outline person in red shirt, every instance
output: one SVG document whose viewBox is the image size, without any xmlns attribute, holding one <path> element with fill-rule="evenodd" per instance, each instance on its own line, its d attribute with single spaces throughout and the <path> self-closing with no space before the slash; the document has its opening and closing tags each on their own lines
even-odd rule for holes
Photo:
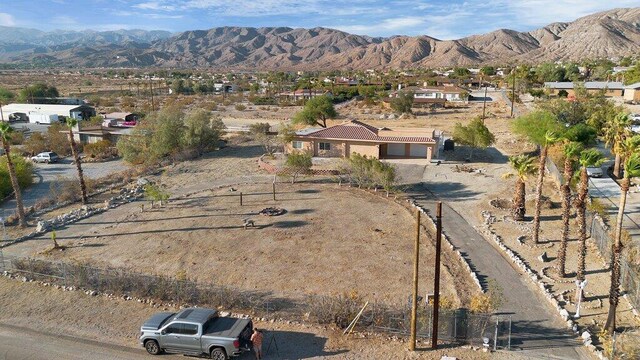
<svg viewBox="0 0 640 360">
<path fill-rule="evenodd" d="M 262 349 L 263 336 L 262 332 L 258 329 L 254 327 L 253 333 L 251 337 L 251 341 L 253 346 L 253 349 L 256 355 L 256 360 L 261 360 L 262 358 L 262 352 L 261 347 Z"/>
</svg>

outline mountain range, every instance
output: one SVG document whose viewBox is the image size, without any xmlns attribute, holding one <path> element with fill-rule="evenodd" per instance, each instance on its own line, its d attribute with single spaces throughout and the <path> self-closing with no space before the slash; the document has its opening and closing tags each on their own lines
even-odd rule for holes
<svg viewBox="0 0 640 360">
<path fill-rule="evenodd" d="M 557 22 L 529 32 L 502 29 L 479 35 L 474 35 L 455 40 L 441 40 L 427 36 L 395 36 L 387 38 L 362 36 L 328 28 L 296 29 L 285 27 L 219 27 L 206 30 L 186 31 L 174 34 L 164 31 L 124 30 L 100 32 L 94 31 L 63 31 L 43 32 L 38 30 L 10 27 L 0 27 L 0 62 L 46 67 L 167 67 L 188 68 L 199 67 L 270 70 L 305 70 L 399 68 L 500 64 L 519 62 L 538 62 L 620 57 L 640 54 L 640 8 L 625 8 L 602 12 L 583 17 L 571 22 Z"/>
</svg>

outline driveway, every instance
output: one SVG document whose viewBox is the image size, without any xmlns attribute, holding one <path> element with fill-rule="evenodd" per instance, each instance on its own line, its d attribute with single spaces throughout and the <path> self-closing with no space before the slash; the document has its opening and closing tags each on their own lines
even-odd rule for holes
<svg viewBox="0 0 640 360">
<path fill-rule="evenodd" d="M 53 183 L 65 180 L 73 180 L 77 179 L 77 173 L 76 166 L 72 164 L 70 159 L 66 158 L 57 163 L 51 164 L 34 164 L 34 184 L 23 191 L 23 198 L 25 206 L 32 206 L 40 199 L 49 195 L 51 187 Z M 128 167 L 124 161 L 119 159 L 112 161 L 100 163 L 86 163 L 82 165 L 85 178 L 94 179 L 100 178 L 110 174 L 122 171 Z M 8 216 L 15 211 L 15 202 L 13 199 L 0 204 L 0 215 Z"/>
<path fill-rule="evenodd" d="M 588 359 L 592 358 L 560 319 L 553 308 L 536 287 L 531 284 L 527 277 L 491 243 L 482 236 L 467 220 L 475 217 L 469 203 L 483 198 L 484 188 L 488 188 L 495 179 L 489 176 L 477 177 L 473 187 L 447 179 L 441 168 L 447 165 L 414 166 L 397 164 L 398 171 L 407 187 L 407 193 L 415 199 L 417 203 L 429 210 L 431 214 L 435 214 L 435 205 L 438 200 L 443 201 L 443 229 L 453 243 L 471 263 L 483 285 L 487 285 L 489 280 L 495 280 L 503 292 L 503 303 L 498 312 L 513 317 L 512 344 L 513 349 L 521 350 L 529 356 L 542 357 L 550 359 Z M 485 164 L 489 172 L 506 172 L 508 165 L 499 162 L 495 164 Z"/>
<path fill-rule="evenodd" d="M 616 181 L 606 175 L 608 167 L 613 166 L 614 158 L 610 151 L 604 147 L 601 142 L 597 147 L 609 160 L 602 165 L 602 170 L 605 175 L 601 178 L 589 178 L 589 193 L 592 197 L 600 199 L 607 208 L 607 212 L 612 219 L 613 224 L 617 216 L 620 196 L 620 187 Z M 632 187 L 628 193 L 623 221 L 623 228 L 629 232 L 632 237 L 640 236 L 640 189 L 637 187 Z"/>
</svg>

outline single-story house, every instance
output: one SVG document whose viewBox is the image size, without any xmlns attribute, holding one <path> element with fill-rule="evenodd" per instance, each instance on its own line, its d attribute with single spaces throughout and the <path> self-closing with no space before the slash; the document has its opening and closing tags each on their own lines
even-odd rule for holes
<svg viewBox="0 0 640 360">
<path fill-rule="evenodd" d="M 638 83 L 631 84 L 624 87 L 624 94 L 623 98 L 625 101 L 632 102 L 640 102 L 640 82 L 636 82 Z"/>
<path fill-rule="evenodd" d="M 439 138 L 434 130 L 419 128 L 405 128 L 399 129 L 377 128 L 355 120 L 351 120 L 331 127 L 318 129 L 307 129 L 296 133 L 292 142 L 285 147 L 285 152 L 289 153 L 297 151 L 308 151 L 315 157 L 348 157 L 353 153 L 380 159 L 403 158 L 421 158 L 429 160 L 438 156 Z"/>
<path fill-rule="evenodd" d="M 604 96 L 611 97 L 622 97 L 625 89 L 623 84 L 619 82 L 593 81 L 595 82 L 584 82 L 583 85 L 588 93 L 597 93 L 604 90 Z M 544 85 L 546 89 L 548 89 L 550 95 L 556 95 L 563 90 L 570 96 L 575 96 L 574 86 L 574 82 L 545 82 Z"/>
<path fill-rule="evenodd" d="M 133 128 L 112 128 L 99 125 L 90 126 L 74 127 L 73 134 L 75 140 L 83 144 L 91 144 L 103 140 L 107 140 L 115 145 L 120 137 L 131 135 Z"/>
<path fill-rule="evenodd" d="M 54 117 L 70 117 L 79 120 L 86 120 L 95 115 L 96 113 L 95 108 L 87 105 L 70 105 L 48 104 L 18 104 L 12 103 L 2 107 L 2 121 L 8 121 L 10 115 L 14 114 L 29 121 L 36 122 L 28 118 L 31 114 L 35 119 L 41 116 Z"/>
<path fill-rule="evenodd" d="M 460 101 L 464 101 L 465 93 L 469 94 L 466 90 L 456 86 L 434 86 L 430 87 L 424 87 L 420 88 L 416 87 L 408 87 L 399 91 L 412 91 L 415 99 L 442 99 L 453 102 Z M 388 97 L 393 98 L 398 96 L 398 91 L 393 91 Z"/>
<path fill-rule="evenodd" d="M 329 93 L 321 90 L 311 89 L 298 89 L 294 91 L 282 92 L 277 95 L 281 101 L 290 101 L 295 102 L 301 100 L 308 100 L 315 97 L 324 95 Z"/>
</svg>

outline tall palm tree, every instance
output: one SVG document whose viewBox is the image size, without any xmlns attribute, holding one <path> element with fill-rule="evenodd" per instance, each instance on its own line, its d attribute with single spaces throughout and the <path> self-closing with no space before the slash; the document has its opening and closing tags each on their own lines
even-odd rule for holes
<svg viewBox="0 0 640 360">
<path fill-rule="evenodd" d="M 619 301 L 619 294 L 621 266 L 620 262 L 622 249 L 622 226 L 627 195 L 630 185 L 630 178 L 640 176 L 640 136 L 627 139 L 624 143 L 621 149 L 625 160 L 624 176 L 620 184 L 620 194 L 618 214 L 616 220 L 615 237 L 612 249 L 610 264 L 611 272 L 611 280 L 609 298 L 609 302 L 610 306 L 607 320 L 605 327 L 609 334 L 613 334 L 615 327 L 617 306 Z"/>
<path fill-rule="evenodd" d="M 620 166 L 622 159 L 622 145 L 625 139 L 631 135 L 630 127 L 631 125 L 631 121 L 627 113 L 623 112 L 619 112 L 615 117 L 606 122 L 604 127 L 602 130 L 603 136 L 606 142 L 606 146 L 611 148 L 613 154 L 615 154 L 614 170 L 613 172 L 615 177 L 620 178 Z"/>
<path fill-rule="evenodd" d="M 10 176 L 11 183 L 13 188 L 16 200 L 19 223 L 21 227 L 26 227 L 27 224 L 21 191 L 18 181 L 13 162 L 11 158 L 10 143 L 11 135 L 15 130 L 6 122 L 0 121 L 0 137 L 7 160 L 7 165 Z"/>
<path fill-rule="evenodd" d="M 580 242 L 578 256 L 577 280 L 581 281 L 585 280 L 586 239 L 586 200 L 588 193 L 589 178 L 587 172 L 587 167 L 598 166 L 602 165 L 605 159 L 603 155 L 596 149 L 589 149 L 581 152 L 579 160 L 580 166 L 580 181 L 578 189 L 578 193 L 575 204 L 577 211 L 577 217 L 579 229 L 578 237 Z"/>
<path fill-rule="evenodd" d="M 562 214 L 563 226 L 560 246 L 558 254 L 559 266 L 559 271 L 562 277 L 566 277 L 566 259 L 567 245 L 569 234 L 569 227 L 571 204 L 571 183 L 575 170 L 575 163 L 583 148 L 582 144 L 575 142 L 569 142 L 564 145 L 563 151 L 565 156 L 564 167 L 564 175 L 563 173 L 564 182 L 561 186 L 561 190 L 563 199 L 562 206 Z"/>
<path fill-rule="evenodd" d="M 525 197 L 525 182 L 528 175 L 534 174 L 537 170 L 534 164 L 534 157 L 523 155 L 516 156 L 509 157 L 509 163 L 515 171 L 502 176 L 505 178 L 516 176 L 515 188 L 512 209 L 512 214 L 515 221 L 523 221 L 526 212 Z"/>
<path fill-rule="evenodd" d="M 555 133 L 551 131 L 547 131 L 544 137 L 544 141 L 541 145 L 541 149 L 538 166 L 538 174 L 536 192 L 536 200 L 534 218 L 533 240 L 535 244 L 539 242 L 540 219 L 542 196 L 542 190 L 546 166 L 546 162 L 549 146 L 558 141 L 559 141 L 559 137 L 555 135 Z"/>
<path fill-rule="evenodd" d="M 77 169 L 78 176 L 80 184 L 82 203 L 87 205 L 88 201 L 87 192 L 82 169 L 81 162 L 77 149 L 76 143 L 73 134 L 73 129 L 79 122 L 75 119 L 71 118 L 67 118 L 66 123 L 68 127 L 68 137 L 74 159 Z"/>
</svg>

